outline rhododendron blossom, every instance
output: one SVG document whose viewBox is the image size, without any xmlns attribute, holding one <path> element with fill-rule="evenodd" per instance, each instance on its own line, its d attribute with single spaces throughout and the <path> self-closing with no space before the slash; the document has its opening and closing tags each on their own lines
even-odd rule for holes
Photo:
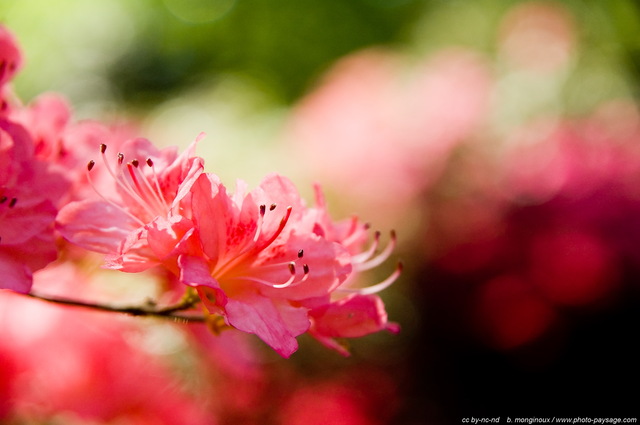
<svg viewBox="0 0 640 425">
<path fill-rule="evenodd" d="M 138 272 L 162 263 L 171 268 L 172 255 L 180 241 L 191 227 L 185 215 L 188 209 L 181 202 L 198 175 L 202 172 L 203 166 L 201 159 L 193 156 L 195 142 L 180 156 L 174 148 L 158 150 L 147 139 L 137 138 L 124 142 L 120 151 L 108 157 L 106 144 L 100 145 L 101 162 L 90 161 L 87 166 L 88 178 L 96 191 L 96 199 L 74 202 L 64 207 L 58 216 L 58 230 L 68 240 L 86 249 L 107 254 L 107 267 L 130 272 Z M 89 175 L 101 166 L 109 177 L 98 187 Z"/>
<path fill-rule="evenodd" d="M 330 294 L 341 286 L 353 270 L 351 253 L 341 244 L 326 238 L 318 224 L 307 219 L 316 213 L 305 206 L 293 184 L 285 178 L 277 175 L 267 176 L 256 190 L 245 195 L 245 184 L 240 182 L 235 194 L 230 195 L 215 175 L 202 174 L 192 188 L 192 211 L 202 254 L 198 256 L 184 254 L 179 259 L 182 283 L 197 288 L 209 312 L 222 315 L 228 324 L 238 329 L 257 335 L 283 356 L 288 357 L 298 348 L 295 337 L 307 331 L 311 325 L 309 310 L 330 304 Z M 386 322 L 386 317 L 379 316 L 381 322 Z"/>
</svg>

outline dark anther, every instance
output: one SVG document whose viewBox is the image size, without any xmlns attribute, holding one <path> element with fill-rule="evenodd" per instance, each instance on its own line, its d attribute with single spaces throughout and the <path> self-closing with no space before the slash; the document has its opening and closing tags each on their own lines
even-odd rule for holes
<svg viewBox="0 0 640 425">
<path fill-rule="evenodd" d="M 100 151 L 101 153 L 105 153 L 106 149 L 107 149 L 107 145 L 105 144 L 100 144 Z"/>
<path fill-rule="evenodd" d="M 87 170 L 89 171 L 93 170 L 91 169 L 95 166 L 95 162 L 94 160 L 90 160 L 87 165 Z"/>
<path fill-rule="evenodd" d="M 139 165 L 139 161 L 137 159 L 133 159 L 131 162 L 132 165 L 137 168 Z"/>
<path fill-rule="evenodd" d="M 12 198 L 9 203 L 8 206 L 9 208 L 13 208 L 16 204 L 17 202 L 17 198 Z"/>
<path fill-rule="evenodd" d="M 303 264 L 303 268 L 304 274 L 308 274 L 309 272 L 309 266 L 307 264 Z"/>
<path fill-rule="evenodd" d="M 153 167 L 153 162 L 151 158 L 147 158 L 146 162 L 149 167 Z"/>
<path fill-rule="evenodd" d="M 0 204 L 1 204 L 7 201 L 8 200 L 7 196 L 4 196 L 4 195 L 0 197 Z"/>
<path fill-rule="evenodd" d="M 272 211 L 276 208 L 276 204 L 274 203 L 275 204 L 271 204 L 269 210 Z"/>
<path fill-rule="evenodd" d="M 299 257 L 297 258 L 302 258 L 304 254 L 303 248 L 302 250 L 301 248 L 298 252 L 297 256 Z"/>
<path fill-rule="evenodd" d="M 295 274 L 295 264 L 292 262 L 288 264 L 288 267 L 291 273 L 291 274 Z"/>
<path fill-rule="evenodd" d="M 264 216 L 266 211 L 266 206 L 264 205 L 260 205 L 260 215 Z"/>
<path fill-rule="evenodd" d="M 118 153 L 117 157 L 118 159 L 118 164 L 121 165 L 123 163 L 124 159 L 124 154 L 122 153 Z"/>
</svg>

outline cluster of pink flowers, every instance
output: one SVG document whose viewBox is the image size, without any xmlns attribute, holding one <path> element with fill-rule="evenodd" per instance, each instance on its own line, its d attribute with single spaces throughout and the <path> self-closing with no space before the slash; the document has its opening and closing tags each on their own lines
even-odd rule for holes
<svg viewBox="0 0 640 425">
<path fill-rule="evenodd" d="M 396 241 L 392 231 L 387 247 L 379 253 L 380 233 L 370 235 L 369 226 L 354 218 L 338 222 L 330 218 L 321 190 L 317 186 L 315 206 L 306 206 L 290 179 L 274 174 L 268 176 L 251 192 L 241 180 L 231 194 L 216 175 L 204 171 L 204 161 L 194 153 L 201 134 L 181 155 L 176 148 L 159 149 L 144 138 L 122 137 L 122 133 L 99 123 L 72 123 L 68 105 L 57 96 L 47 95 L 24 107 L 12 93 L 8 84 L 22 63 L 20 51 L 9 31 L 0 27 L 0 79 L 2 98 L 0 117 L 0 266 L 5 275 L 0 288 L 29 293 L 33 272 L 56 260 L 60 249 L 68 249 L 59 237 L 86 250 L 106 254 L 105 268 L 134 273 L 161 266 L 178 279 L 188 297 L 198 295 L 203 314 L 214 324 L 221 317 L 226 325 L 258 336 L 285 358 L 297 350 L 296 337 L 307 332 L 326 345 L 346 354 L 342 338 L 358 337 L 381 330 L 397 331 L 397 325 L 388 322 L 384 306 L 376 293 L 397 280 L 401 264 L 381 283 L 361 289 L 354 284 L 355 273 L 376 267 L 390 256 Z"/>
<path fill-rule="evenodd" d="M 447 198 L 434 194 L 430 200 L 434 212 L 430 221 L 434 230 L 425 236 L 439 247 L 430 261 L 440 279 L 434 279 L 434 285 L 440 283 L 442 294 L 432 296 L 452 297 L 447 309 L 464 317 L 464 331 L 475 333 L 491 346 L 505 351 L 536 343 L 545 343 L 577 322 L 575 311 L 585 314 L 601 313 L 621 304 L 626 293 L 633 293 L 640 261 L 637 252 L 639 206 L 637 193 L 640 171 L 638 111 L 632 103 L 617 101 L 601 105 L 595 113 L 580 119 L 529 125 L 512 135 L 513 145 L 505 154 L 507 161 L 499 167 L 487 163 L 487 159 L 477 159 L 493 183 L 467 181 L 456 198 Z M 515 141 L 523 137 L 536 142 L 529 145 Z"/>
</svg>

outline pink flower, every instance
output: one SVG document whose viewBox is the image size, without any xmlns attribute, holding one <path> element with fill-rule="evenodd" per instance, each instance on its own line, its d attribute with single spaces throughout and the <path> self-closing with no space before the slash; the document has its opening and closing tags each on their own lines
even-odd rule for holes
<svg viewBox="0 0 640 425">
<path fill-rule="evenodd" d="M 60 175 L 51 171 L 46 164 L 34 158 L 33 145 L 29 135 L 21 126 L 6 120 L 0 120 L 0 272 L 3 277 L 0 287 L 26 293 L 31 289 L 32 273 L 56 259 L 57 253 L 53 232 L 53 225 L 57 210 L 55 204 L 68 187 L 68 182 Z"/>
<path fill-rule="evenodd" d="M 243 331 L 256 334 L 284 357 L 290 356 L 298 347 L 295 337 L 307 331 L 310 325 L 305 304 L 308 299 L 325 297 L 346 279 L 351 270 L 350 257 L 344 247 L 304 228 L 302 220 L 306 210 L 295 188 L 289 180 L 276 175 L 266 177 L 257 189 L 246 195 L 244 184 L 239 182 L 237 192 L 231 197 L 217 178 L 210 174 L 202 174 L 193 186 L 193 217 L 202 250 L 202 256 L 183 255 L 179 260 L 182 283 L 197 287 L 209 312 L 223 315 L 228 324 Z"/>
<path fill-rule="evenodd" d="M 61 201 L 60 206 L 73 201 L 90 198 L 96 195 L 87 178 L 85 166 L 95 155 L 96 147 L 102 143 L 106 144 L 113 150 L 120 149 L 123 142 L 134 137 L 133 126 L 129 123 L 114 125 L 108 125 L 95 121 L 88 120 L 77 122 L 73 120 L 72 109 L 67 100 L 60 95 L 53 93 L 44 93 L 25 106 L 14 106 L 8 115 L 11 121 L 21 124 L 30 134 L 34 144 L 34 153 L 35 157 L 50 164 L 50 167 L 60 170 L 74 186 Z M 106 171 L 96 170 L 92 175 L 94 182 L 101 179 L 100 173 L 110 177 Z"/>
<path fill-rule="evenodd" d="M 313 222 L 314 232 L 345 247 L 351 255 L 351 261 L 353 272 L 335 293 L 343 297 L 319 305 L 309 312 L 311 323 L 310 334 L 324 345 L 337 351 L 343 355 L 348 356 L 349 352 L 344 343 L 344 338 L 359 337 L 384 330 L 396 333 L 400 330 L 398 324 L 387 322 L 387 314 L 382 300 L 374 294 L 388 287 L 398 278 L 402 271 L 401 262 L 392 274 L 380 283 L 364 288 L 356 288 L 355 284 L 362 273 L 378 266 L 388 259 L 396 246 L 396 234 L 392 231 L 390 241 L 384 249 L 376 255 L 380 241 L 380 232 L 375 232 L 371 245 L 365 250 L 365 244 L 369 238 L 369 225 L 359 222 L 357 217 L 337 222 L 333 221 L 329 214 L 324 196 L 319 185 L 315 185 L 316 206 L 310 209 L 306 219 Z"/>
<path fill-rule="evenodd" d="M 11 119 L 23 125 L 31 135 L 34 141 L 35 149 L 35 154 L 40 158 L 55 162 L 65 155 L 65 148 L 63 145 L 63 133 L 70 122 L 71 116 L 71 108 L 66 99 L 59 95 L 55 94 L 44 94 L 37 98 L 26 107 L 15 108 L 11 114 Z"/>
<path fill-rule="evenodd" d="M 386 328 L 386 314 L 380 303 L 372 310 L 368 304 L 377 300 L 364 294 L 352 297 L 362 303 L 331 304 L 331 294 L 341 289 L 354 267 L 361 263 L 359 257 L 349 252 L 350 240 L 359 240 L 362 227 L 352 222 L 349 226 L 332 224 L 323 208 L 307 208 L 292 183 L 284 177 L 271 175 L 264 179 L 257 189 L 245 195 L 245 185 L 241 181 L 234 196 L 229 194 L 216 176 L 202 173 L 192 188 L 192 212 L 201 251 L 201 255 L 182 255 L 179 259 L 182 283 L 197 288 L 209 313 L 222 315 L 228 324 L 240 330 L 255 334 L 283 356 L 288 358 L 297 348 L 296 337 L 310 329 L 312 312 L 322 308 L 332 312 L 342 308 L 358 315 L 342 329 L 343 333 L 330 332 L 325 335 L 322 326 L 322 313 L 318 310 L 315 315 L 321 323 L 315 334 L 326 341 L 335 336 L 359 336 Z M 397 277 L 398 271 L 382 284 L 386 286 Z M 359 293 L 367 289 L 343 289 Z M 338 320 L 333 323 L 337 328 L 341 325 Z"/>
<path fill-rule="evenodd" d="M 125 142 L 111 161 L 107 155 L 107 146 L 103 144 L 100 148 L 102 163 L 89 162 L 87 169 L 90 175 L 102 168 L 102 180 L 96 182 L 88 175 L 89 182 L 94 186 L 97 199 L 73 202 L 63 208 L 57 217 L 57 226 L 62 236 L 71 242 L 89 250 L 106 254 L 107 267 L 128 272 L 138 272 L 159 264 L 163 264 L 174 271 L 178 244 L 187 240 L 192 226 L 188 218 L 189 206 L 181 201 L 188 195 L 189 189 L 203 169 L 202 159 L 193 156 L 196 141 L 180 156 L 175 148 L 157 150 L 147 139 L 137 138 Z"/>
<path fill-rule="evenodd" d="M 356 201 L 367 206 L 377 214 L 376 220 L 384 218 L 395 221 L 400 210 L 414 202 L 420 192 L 437 180 L 452 150 L 464 139 L 470 137 L 482 121 L 486 112 L 490 93 L 490 80 L 485 64 L 474 54 L 463 51 L 444 51 L 416 66 L 407 66 L 403 58 L 392 52 L 377 50 L 366 50 L 348 56 L 335 65 L 318 88 L 310 94 L 297 106 L 289 128 L 291 143 L 297 151 L 304 167 Z M 387 202 L 390 192 L 394 198 L 394 203 Z"/>
</svg>

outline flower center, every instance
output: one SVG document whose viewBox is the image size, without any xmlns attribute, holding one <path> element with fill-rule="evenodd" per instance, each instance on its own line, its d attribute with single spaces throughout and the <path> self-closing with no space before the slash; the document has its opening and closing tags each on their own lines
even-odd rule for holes
<svg viewBox="0 0 640 425">
<path fill-rule="evenodd" d="M 263 237 L 265 215 L 277 208 L 277 204 L 272 204 L 267 211 L 266 205 L 260 205 L 258 218 L 253 236 L 250 242 L 239 252 L 215 267 L 211 275 L 220 280 L 246 280 L 277 288 L 284 288 L 296 283 L 300 283 L 308 279 L 309 271 L 309 266 L 303 262 L 304 253 L 303 249 L 298 250 L 295 258 L 289 258 L 283 261 L 271 262 L 264 264 L 256 264 L 254 260 L 259 253 L 270 247 L 283 231 L 291 215 L 292 207 L 287 207 L 285 214 L 281 219 L 277 228 L 270 236 Z M 264 278 L 274 271 L 288 270 L 289 277 L 278 281 L 272 281 Z"/>
</svg>

